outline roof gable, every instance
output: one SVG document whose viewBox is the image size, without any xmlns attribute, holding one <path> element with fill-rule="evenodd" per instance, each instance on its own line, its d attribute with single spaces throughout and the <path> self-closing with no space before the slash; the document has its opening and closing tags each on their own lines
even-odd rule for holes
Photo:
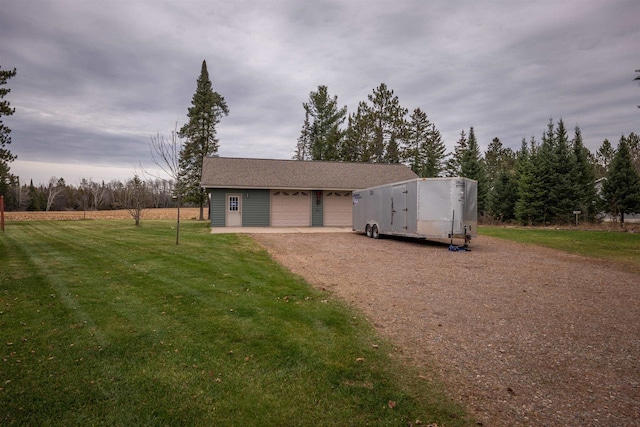
<svg viewBox="0 0 640 427">
<path fill-rule="evenodd" d="M 201 185 L 206 188 L 245 188 L 284 189 L 288 188 L 303 189 L 336 189 L 353 190 L 360 189 L 417 178 L 416 174 L 403 164 L 385 164 L 315 161 L 280 160 L 214 157 L 204 159 Z"/>
</svg>

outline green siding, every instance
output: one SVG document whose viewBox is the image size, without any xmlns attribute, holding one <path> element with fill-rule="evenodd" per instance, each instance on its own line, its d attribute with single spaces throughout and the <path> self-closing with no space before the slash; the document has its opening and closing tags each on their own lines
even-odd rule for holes
<svg viewBox="0 0 640 427">
<path fill-rule="evenodd" d="M 311 209 L 312 213 L 312 227 L 323 227 L 323 200 L 324 202 L 323 192 L 320 190 L 314 190 L 311 195 L 312 201 L 311 199 L 312 207 Z M 320 193 L 319 200 L 319 204 L 318 202 L 317 195 L 318 191 Z"/>
<path fill-rule="evenodd" d="M 238 194 L 242 194 L 242 225 L 247 227 L 256 226 L 270 226 L 270 194 L 269 190 L 238 189 L 211 189 L 211 209 L 210 213 L 211 223 L 211 227 L 226 227 L 226 195 L 230 193 Z"/>
<path fill-rule="evenodd" d="M 268 227 L 270 224 L 270 190 L 238 190 L 237 192 L 242 192 L 242 226 L 247 227 L 257 226 L 260 227 Z"/>
<path fill-rule="evenodd" d="M 227 190 L 223 189 L 210 189 L 211 197 L 211 206 L 210 215 L 211 227 L 224 227 L 226 220 L 225 216 L 226 210 L 226 196 Z"/>
</svg>

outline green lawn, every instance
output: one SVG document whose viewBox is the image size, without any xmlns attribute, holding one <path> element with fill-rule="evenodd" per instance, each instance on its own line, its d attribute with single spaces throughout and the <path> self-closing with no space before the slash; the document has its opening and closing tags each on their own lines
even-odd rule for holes
<svg viewBox="0 0 640 427">
<path fill-rule="evenodd" d="M 380 338 L 362 316 L 328 294 L 318 291 L 278 265 L 247 235 L 209 235 L 206 223 L 182 222 L 180 246 L 175 246 L 173 222 L 145 221 L 136 229 L 130 221 L 67 221 L 63 222 L 9 222 L 0 240 L 0 425 L 223 425 L 404 426 L 417 420 L 449 426 L 469 424 L 464 411 L 445 397 L 441 386 L 424 380 L 413 369 L 400 364 L 390 356 L 393 347 Z"/>
<path fill-rule="evenodd" d="M 514 241 L 518 242 L 543 246 L 568 252 L 621 264 L 640 272 L 640 234 L 611 231 L 558 230 L 554 229 L 522 228 L 512 228 L 483 226 L 478 229 L 480 234 Z"/>
</svg>

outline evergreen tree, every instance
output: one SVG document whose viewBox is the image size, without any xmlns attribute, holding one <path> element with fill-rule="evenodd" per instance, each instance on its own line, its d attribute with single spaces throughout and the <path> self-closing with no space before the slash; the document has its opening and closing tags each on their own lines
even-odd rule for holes
<svg viewBox="0 0 640 427">
<path fill-rule="evenodd" d="M 515 218 L 515 203 L 517 199 L 517 183 L 515 175 L 515 153 L 509 148 L 504 148 L 500 140 L 496 137 L 490 143 L 484 156 L 484 162 L 486 170 L 487 180 L 487 211 L 496 218 L 507 221 Z"/>
<path fill-rule="evenodd" d="M 544 189 L 540 177 L 536 172 L 537 170 L 536 165 L 539 161 L 540 152 L 541 148 L 537 144 L 534 138 L 532 138 L 528 147 L 523 138 L 521 150 L 517 154 L 517 165 L 516 174 L 518 186 L 518 198 L 515 208 L 516 219 L 523 225 L 535 225 L 544 222 L 545 218 L 544 194 L 542 194 Z"/>
<path fill-rule="evenodd" d="M 407 128 L 407 137 L 404 142 L 403 153 L 403 159 L 411 168 L 415 173 L 421 177 L 436 177 L 442 172 L 445 153 L 446 149 L 442 140 L 440 132 L 436 129 L 434 124 L 430 122 L 426 114 L 420 108 L 416 108 L 410 116 L 410 121 Z"/>
<path fill-rule="evenodd" d="M 426 114 L 419 107 L 412 112 L 407 127 L 407 137 L 404 142 L 403 153 L 403 160 L 411 169 L 415 173 L 420 177 L 425 163 L 425 154 L 422 149 L 424 142 L 427 138 L 427 134 L 430 123 Z"/>
<path fill-rule="evenodd" d="M 446 163 L 446 175 L 449 177 L 454 177 L 461 176 L 461 161 L 463 154 L 467 149 L 468 145 L 467 138 L 464 130 L 461 130 L 460 137 L 456 144 L 454 148 L 454 152 L 449 154 L 449 158 Z"/>
<path fill-rule="evenodd" d="M 309 119 L 309 113 L 305 111 L 305 119 L 302 127 L 300 136 L 298 137 L 296 149 L 293 159 L 302 161 L 307 160 L 311 160 L 311 155 L 310 151 L 311 143 L 311 133 L 312 135 L 311 127 Z"/>
<path fill-rule="evenodd" d="M 609 208 L 609 212 L 613 215 L 620 215 L 622 224 L 624 224 L 624 217 L 625 213 L 631 213 L 640 212 L 640 175 L 635 169 L 632 164 L 627 139 L 622 135 L 615 156 L 611 164 L 607 175 L 602 187 L 602 195 Z"/>
<path fill-rule="evenodd" d="M 596 162 L 596 177 L 599 178 L 605 177 L 607 175 L 609 166 L 615 155 L 615 150 L 612 146 L 608 139 L 605 139 L 599 149 L 597 150 L 595 158 Z"/>
<path fill-rule="evenodd" d="M 358 112 L 350 117 L 350 127 L 356 128 L 349 131 L 349 137 L 353 139 L 346 143 L 351 147 L 360 146 L 360 161 L 373 162 L 397 163 L 400 159 L 398 143 L 406 137 L 406 123 L 404 118 L 409 111 L 400 105 L 398 97 L 394 94 L 393 90 L 389 90 L 385 84 L 381 83 L 379 87 L 373 90 L 372 94 L 368 95 L 369 104 L 362 102 L 358 105 Z M 360 138 L 354 142 L 353 138 Z"/>
<path fill-rule="evenodd" d="M 316 92 L 310 92 L 308 102 L 302 104 L 305 111 L 305 120 L 310 120 L 309 128 L 303 131 L 302 138 L 305 132 L 308 132 L 308 140 L 309 146 L 307 151 L 310 153 L 312 160 L 339 160 L 340 156 L 340 147 L 344 132 L 340 128 L 346 118 L 347 110 L 346 106 L 338 109 L 337 96 L 331 97 L 328 92 L 327 86 L 321 85 Z"/>
<path fill-rule="evenodd" d="M 11 143 L 11 139 L 10 135 L 11 129 L 4 124 L 2 120 L 2 116 L 9 116 L 14 114 L 15 109 L 10 107 L 10 102 L 3 99 L 10 92 L 10 88 L 2 88 L 6 84 L 8 80 L 16 75 L 16 68 L 12 70 L 4 70 L 0 69 L 0 195 L 4 196 L 8 206 L 13 203 L 10 199 L 11 196 L 9 190 L 10 187 L 15 184 L 16 177 L 11 174 L 9 164 L 16 159 L 16 156 L 11 154 L 7 146 Z"/>
<path fill-rule="evenodd" d="M 627 138 L 627 143 L 629 148 L 631 160 L 633 166 L 639 174 L 640 172 L 640 138 L 635 132 L 631 132 Z"/>
<path fill-rule="evenodd" d="M 518 198 L 518 183 L 514 171 L 510 171 L 506 169 L 502 169 L 494 180 L 492 189 L 488 196 L 488 204 L 490 208 L 490 214 L 501 222 L 506 221 L 511 221 L 515 219 L 516 205 Z"/>
<path fill-rule="evenodd" d="M 553 152 L 551 156 L 552 166 L 552 171 L 549 192 L 549 214 L 548 221 L 566 223 L 571 222 L 573 218 L 573 212 L 578 206 L 579 202 L 576 196 L 577 192 L 577 186 L 572 180 L 572 172 L 574 168 L 573 159 L 569 143 L 567 131 L 561 118 L 557 125 L 554 137 L 553 148 Z"/>
<path fill-rule="evenodd" d="M 446 148 L 441 136 L 441 133 L 436 129 L 434 124 L 432 123 L 426 146 L 424 148 L 426 158 L 421 177 L 439 177 L 443 173 L 445 166 L 445 154 Z"/>
<path fill-rule="evenodd" d="M 595 187 L 595 173 L 593 165 L 590 160 L 590 151 L 584 146 L 581 133 L 579 126 L 576 126 L 573 141 L 572 139 L 573 162 L 572 181 L 575 185 L 576 197 L 577 202 L 576 208 L 582 211 L 583 217 L 590 221 L 594 221 L 596 216 L 596 201 L 597 199 Z"/>
<path fill-rule="evenodd" d="M 203 220 L 203 206 L 208 197 L 200 186 L 204 157 L 216 155 L 218 150 L 219 143 L 217 136 L 216 127 L 222 117 L 228 115 L 229 110 L 223 97 L 213 90 L 207 69 L 206 61 L 203 61 L 200 75 L 197 81 L 197 88 L 191 102 L 192 106 L 188 110 L 188 122 L 179 130 L 179 136 L 186 139 L 180 155 L 181 178 L 185 184 L 186 190 L 185 200 L 189 200 L 198 204 L 200 208 L 200 220 Z"/>
<path fill-rule="evenodd" d="M 460 160 L 460 168 L 461 176 L 472 179 L 477 180 L 477 200 L 478 214 L 483 215 L 485 211 L 485 207 L 487 192 L 487 186 L 486 173 L 478 144 L 475 135 L 474 129 L 472 126 L 469 131 L 468 144 L 467 149 L 463 151 Z"/>
<path fill-rule="evenodd" d="M 374 162 L 376 156 L 375 137 L 373 123 L 368 113 L 368 107 L 365 102 L 361 101 L 358 106 L 356 113 L 349 114 L 346 136 L 341 149 L 341 156 L 344 161 L 363 162 Z"/>
</svg>

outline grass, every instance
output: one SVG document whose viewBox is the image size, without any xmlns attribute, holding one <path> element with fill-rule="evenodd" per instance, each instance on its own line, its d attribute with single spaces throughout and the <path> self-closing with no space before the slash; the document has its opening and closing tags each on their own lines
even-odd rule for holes
<svg viewBox="0 0 640 427">
<path fill-rule="evenodd" d="M 185 221 L 181 226 L 181 245 L 176 247 L 172 222 L 144 221 L 142 227 L 134 228 L 130 221 L 8 222 L 6 234 L 0 237 L 0 425 L 312 425 L 317 426 L 404 425 L 415 420 L 449 426 L 469 424 L 464 411 L 445 396 L 441 386 L 419 378 L 418 373 L 393 359 L 391 345 L 380 338 L 362 316 L 328 294 L 315 289 L 274 262 L 251 238 L 240 235 L 210 235 L 206 224 Z"/>
<path fill-rule="evenodd" d="M 562 230 L 551 229 L 511 228 L 482 226 L 479 230 L 479 234 L 518 242 L 543 246 L 575 254 L 620 264 L 640 272 L 640 234 L 606 231 Z"/>
</svg>

